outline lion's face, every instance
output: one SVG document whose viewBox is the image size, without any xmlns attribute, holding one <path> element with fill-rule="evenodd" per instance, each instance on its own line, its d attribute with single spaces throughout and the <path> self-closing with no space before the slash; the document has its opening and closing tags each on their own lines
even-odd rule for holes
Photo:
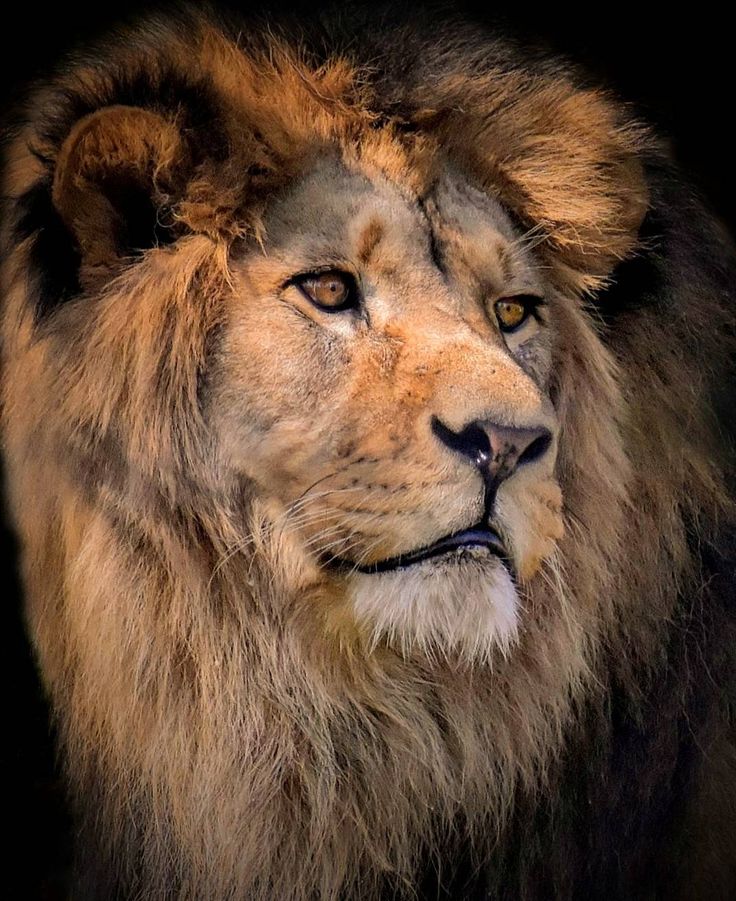
<svg viewBox="0 0 736 901">
<path fill-rule="evenodd" d="M 554 474 L 558 426 L 548 391 L 553 342 L 553 299 L 527 244 L 497 202 L 448 170 L 421 199 L 377 172 L 327 161 L 310 170 L 271 204 L 265 217 L 265 241 L 231 263 L 235 287 L 214 368 L 210 412 L 227 465 L 254 483 L 277 529 L 289 535 L 307 565 L 337 590 L 340 623 L 348 620 L 375 641 L 385 638 L 407 651 L 413 647 L 486 657 L 495 645 L 507 646 L 516 633 L 520 606 L 516 587 L 532 579 L 562 533 L 561 494 Z"/>
</svg>

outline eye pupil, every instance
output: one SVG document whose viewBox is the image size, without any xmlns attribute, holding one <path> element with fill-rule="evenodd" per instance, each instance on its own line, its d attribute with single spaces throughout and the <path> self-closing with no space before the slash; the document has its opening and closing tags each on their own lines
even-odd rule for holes
<svg viewBox="0 0 736 901">
<path fill-rule="evenodd" d="M 356 287 L 353 277 L 348 273 L 330 272 L 299 277 L 294 279 L 294 283 L 310 301 L 319 307 L 331 311 L 338 311 L 353 306 L 356 301 Z"/>
<path fill-rule="evenodd" d="M 499 327 L 504 332 L 514 331 L 524 324 L 537 305 L 542 302 L 538 297 L 522 297 L 497 300 L 494 305 L 494 310 Z"/>
</svg>

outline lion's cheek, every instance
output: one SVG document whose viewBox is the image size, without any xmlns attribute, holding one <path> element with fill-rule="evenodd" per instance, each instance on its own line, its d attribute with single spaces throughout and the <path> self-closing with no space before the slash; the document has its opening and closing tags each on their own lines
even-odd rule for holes
<svg viewBox="0 0 736 901">
<path fill-rule="evenodd" d="M 508 538 L 517 574 L 522 583 L 529 582 L 537 573 L 543 561 L 552 555 L 558 541 L 563 537 L 564 531 L 562 512 L 562 494 L 559 486 L 554 480 L 546 480 L 532 485 L 520 487 L 502 495 L 499 491 L 498 506 L 498 517 Z"/>
</svg>

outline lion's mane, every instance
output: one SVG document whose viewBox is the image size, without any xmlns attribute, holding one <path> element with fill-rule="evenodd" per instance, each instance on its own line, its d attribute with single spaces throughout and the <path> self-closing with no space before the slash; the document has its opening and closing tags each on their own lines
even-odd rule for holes
<svg viewBox="0 0 736 901">
<path fill-rule="evenodd" d="M 249 23 L 243 30 L 190 14 L 175 24 L 157 20 L 72 63 L 31 95 L 8 146 L 2 255 L 3 327 L 3 430 L 10 499 L 22 547 L 28 623 L 58 723 L 68 779 L 81 829 L 78 870 L 80 897 L 332 899 L 393 893 L 510 898 L 637 897 L 696 897 L 707 877 L 710 899 L 733 889 L 732 747 L 727 730 L 733 635 L 728 389 L 732 377 L 734 256 L 731 247 L 655 139 L 617 102 L 559 62 L 537 59 L 463 24 L 316 22 L 295 33 Z M 553 400 L 562 425 L 558 470 L 565 500 L 566 535 L 528 593 L 519 645 L 487 667 L 338 647 L 326 640 L 285 538 L 272 534 L 255 486 L 217 482 L 217 454 L 201 410 L 233 252 L 261 236 L 262 213 L 272 193 L 330 148 L 363 143 L 396 181 L 410 185 L 447 159 L 501 202 L 533 240 L 551 284 L 569 300 L 554 349 Z M 87 255 L 58 209 L 77 201 L 120 149 L 98 142 L 77 179 L 63 179 L 71 132 L 99 110 L 118 107 L 126 157 L 124 201 L 109 192 L 80 235 L 93 241 L 113 211 L 157 232 L 149 249 L 117 267 Z M 125 108 L 144 109 L 149 127 L 142 135 L 126 131 Z"/>
</svg>

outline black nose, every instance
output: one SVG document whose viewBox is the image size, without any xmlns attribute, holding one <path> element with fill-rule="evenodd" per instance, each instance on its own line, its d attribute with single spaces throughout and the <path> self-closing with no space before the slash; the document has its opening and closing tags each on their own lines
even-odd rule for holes
<svg viewBox="0 0 736 901">
<path fill-rule="evenodd" d="M 489 421 L 477 420 L 470 423 L 457 433 L 433 416 L 431 422 L 432 431 L 445 446 L 469 459 L 484 474 L 484 478 L 498 485 L 519 467 L 539 459 L 546 453 L 552 442 L 552 436 L 549 430 L 543 427 L 531 428 L 521 428 L 502 426 Z"/>
</svg>

